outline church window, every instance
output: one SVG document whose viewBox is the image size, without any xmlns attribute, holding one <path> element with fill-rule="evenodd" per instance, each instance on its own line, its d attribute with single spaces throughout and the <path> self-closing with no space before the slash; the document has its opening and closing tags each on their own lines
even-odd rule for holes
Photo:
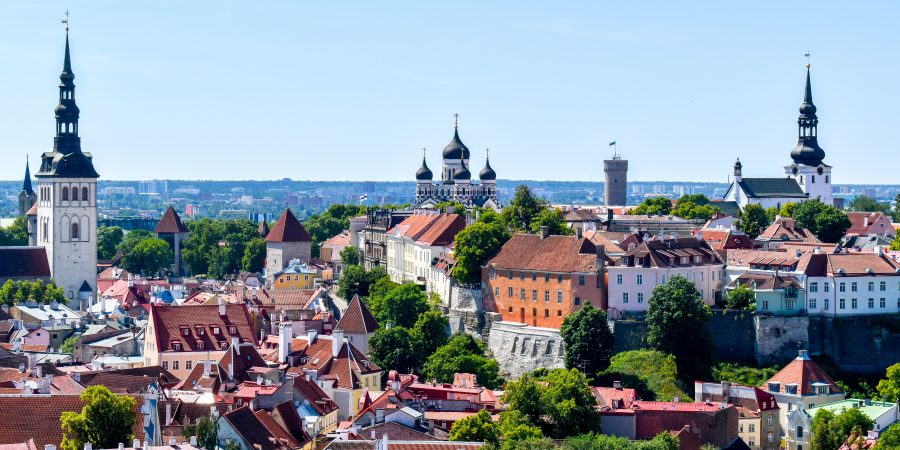
<svg viewBox="0 0 900 450">
<path fill-rule="evenodd" d="M 829 176 L 827 175 L 825 175 L 825 183 L 829 183 Z"/>
<path fill-rule="evenodd" d="M 802 174 L 800 177 L 800 182 L 801 184 L 804 183 L 804 177 Z"/>
<path fill-rule="evenodd" d="M 89 198 L 88 189 L 87 187 L 82 187 L 82 193 L 81 197 L 82 201 L 88 201 Z"/>
<path fill-rule="evenodd" d="M 77 240 L 80 238 L 79 227 L 78 223 L 72 223 L 71 228 L 71 239 L 73 240 Z"/>
<path fill-rule="evenodd" d="M 62 190 L 62 195 L 61 199 L 64 201 L 68 201 L 68 187 L 63 187 Z"/>
<path fill-rule="evenodd" d="M 79 192 L 77 187 L 72 187 L 72 194 L 71 192 L 72 201 L 78 201 L 78 192 Z"/>
</svg>

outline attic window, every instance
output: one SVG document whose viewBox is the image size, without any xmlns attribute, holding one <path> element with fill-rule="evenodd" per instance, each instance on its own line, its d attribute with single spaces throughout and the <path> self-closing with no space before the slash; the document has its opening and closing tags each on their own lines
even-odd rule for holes
<svg viewBox="0 0 900 450">
<path fill-rule="evenodd" d="M 237 334 L 237 327 L 233 325 L 229 325 L 228 328 L 228 333 L 232 335 Z"/>
<path fill-rule="evenodd" d="M 217 335 L 221 334 L 220 329 L 218 326 L 213 326 L 212 329 L 213 334 Z"/>
<path fill-rule="evenodd" d="M 227 341 L 219 341 L 219 346 L 221 350 L 226 350 L 228 346 L 228 345 Z"/>
<path fill-rule="evenodd" d="M 780 390 L 780 383 L 776 382 L 772 382 L 768 383 L 768 390 L 772 392 L 779 392 Z"/>
<path fill-rule="evenodd" d="M 182 347 L 181 342 L 178 342 L 176 341 L 171 343 L 172 350 L 177 351 L 181 351 L 182 349 Z"/>
<path fill-rule="evenodd" d="M 204 327 L 200 326 L 196 326 L 195 328 L 198 335 L 201 336 L 205 335 L 205 331 Z"/>
<path fill-rule="evenodd" d="M 197 340 L 196 343 L 197 350 L 204 350 L 204 342 L 200 340 Z"/>
<path fill-rule="evenodd" d="M 181 326 L 183 327 L 180 327 L 181 333 L 183 336 L 189 336 L 190 332 L 189 328 L 185 326 Z"/>
</svg>

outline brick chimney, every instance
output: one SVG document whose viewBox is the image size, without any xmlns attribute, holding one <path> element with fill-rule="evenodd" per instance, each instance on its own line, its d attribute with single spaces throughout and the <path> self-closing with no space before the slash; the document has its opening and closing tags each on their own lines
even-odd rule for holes
<svg viewBox="0 0 900 450">
<path fill-rule="evenodd" d="M 549 237 L 550 232 L 549 231 L 549 226 L 541 226 L 540 229 L 540 237 L 542 240 L 548 237 Z"/>
</svg>

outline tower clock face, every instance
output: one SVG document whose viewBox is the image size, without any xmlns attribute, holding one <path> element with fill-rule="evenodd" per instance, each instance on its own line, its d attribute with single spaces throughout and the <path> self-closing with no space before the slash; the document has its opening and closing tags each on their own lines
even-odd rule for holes
<svg viewBox="0 0 900 450">
<path fill-rule="evenodd" d="M 793 166 L 792 168 L 792 172 L 795 176 L 798 172 L 798 168 L 797 166 Z"/>
<path fill-rule="evenodd" d="M 820 175 L 822 175 L 824 171 L 824 168 L 821 166 L 820 165 L 817 169 L 817 173 Z"/>
</svg>

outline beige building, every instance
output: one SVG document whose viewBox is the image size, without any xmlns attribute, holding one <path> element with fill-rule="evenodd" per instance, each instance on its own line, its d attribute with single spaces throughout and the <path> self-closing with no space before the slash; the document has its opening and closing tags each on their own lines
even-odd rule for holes
<svg viewBox="0 0 900 450">
<path fill-rule="evenodd" d="M 144 343 L 144 366 L 158 365 L 180 378 L 185 378 L 195 366 L 207 360 L 219 360 L 232 343 L 248 343 L 258 344 L 252 318 L 246 305 L 221 303 L 216 305 L 196 305 L 186 306 L 152 305 Z"/>
<path fill-rule="evenodd" d="M 738 413 L 738 436 L 753 450 L 778 450 L 780 446 L 781 428 L 779 420 L 779 404 L 773 395 L 755 387 L 730 384 L 726 381 L 715 383 L 695 381 L 695 400 L 730 404 L 734 405 Z"/>
</svg>

